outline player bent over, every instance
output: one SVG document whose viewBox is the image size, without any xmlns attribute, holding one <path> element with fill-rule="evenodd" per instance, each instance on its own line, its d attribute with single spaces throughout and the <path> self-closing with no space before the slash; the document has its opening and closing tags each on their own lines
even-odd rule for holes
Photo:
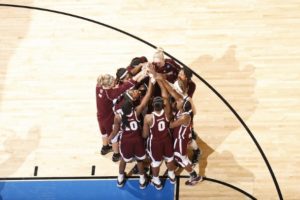
<svg viewBox="0 0 300 200">
<path fill-rule="evenodd" d="M 114 113 L 112 109 L 113 105 L 113 100 L 123 93 L 128 89 L 136 85 L 135 84 L 143 79 L 145 75 L 145 71 L 142 71 L 131 79 L 125 82 L 121 86 L 116 87 L 115 82 L 115 78 L 109 74 L 101 75 L 97 78 L 96 93 L 97 117 L 99 126 L 102 136 L 102 143 L 103 145 L 101 150 L 101 154 L 104 155 L 108 153 L 113 149 L 109 146 L 108 137 L 112 130 L 112 126 L 114 121 Z M 113 161 L 119 161 L 118 142 L 113 143 L 113 148 L 114 152 L 113 157 Z"/>
</svg>

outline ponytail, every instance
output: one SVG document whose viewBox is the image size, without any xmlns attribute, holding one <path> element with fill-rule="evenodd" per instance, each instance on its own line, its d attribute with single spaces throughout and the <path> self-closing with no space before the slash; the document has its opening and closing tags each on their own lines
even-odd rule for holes
<svg viewBox="0 0 300 200">
<path fill-rule="evenodd" d="M 130 126 L 129 125 L 128 119 L 126 115 L 129 115 L 132 111 L 133 107 L 132 102 L 128 101 L 125 101 L 125 102 L 122 107 L 121 110 L 122 108 L 122 120 L 121 118 L 122 122 L 122 128 L 125 129 L 125 128 Z"/>
</svg>

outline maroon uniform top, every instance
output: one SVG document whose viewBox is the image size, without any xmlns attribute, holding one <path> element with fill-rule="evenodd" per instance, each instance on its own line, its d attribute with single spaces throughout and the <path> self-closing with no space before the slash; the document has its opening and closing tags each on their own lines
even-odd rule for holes
<svg viewBox="0 0 300 200">
<path fill-rule="evenodd" d="M 97 110 L 97 114 L 100 119 L 101 120 L 112 119 L 113 122 L 114 114 L 112 109 L 113 105 L 113 99 L 117 98 L 117 97 L 128 89 L 132 87 L 136 84 L 136 81 L 130 80 L 129 81 L 124 83 L 118 87 L 116 88 L 107 89 L 103 89 L 101 85 L 100 88 L 98 85 L 96 88 L 96 94 Z"/>
<path fill-rule="evenodd" d="M 159 73 L 166 75 L 166 79 L 171 83 L 173 83 L 177 80 L 178 74 L 181 69 L 182 68 L 171 59 L 165 59 L 165 64 L 163 67 L 159 67 L 161 68 L 155 66 L 155 70 L 158 74 Z M 154 98 L 156 96 L 161 96 L 161 91 L 159 85 L 156 83 L 154 86 L 154 90 L 153 94 Z"/>
<path fill-rule="evenodd" d="M 175 139 L 184 140 L 188 140 L 189 136 L 191 132 L 191 128 L 190 123 L 189 124 L 185 126 L 186 125 L 181 125 L 177 127 L 176 126 L 173 130 L 173 138 Z M 178 112 L 175 117 L 175 119 L 179 119 L 182 115 L 189 115 L 189 113 L 185 112 L 186 113 L 182 113 Z"/>
<path fill-rule="evenodd" d="M 165 115 L 164 109 L 163 111 L 162 109 L 161 113 L 158 114 L 154 112 L 152 112 L 153 120 L 152 124 L 150 127 L 150 137 L 149 135 L 150 140 L 160 140 L 164 138 L 169 136 L 169 122 Z"/>
<path fill-rule="evenodd" d="M 122 94 L 118 97 L 115 99 L 114 98 L 113 105 L 113 109 L 114 113 L 119 112 L 119 111 L 122 107 L 122 106 L 125 102 L 124 93 Z"/>
<path fill-rule="evenodd" d="M 159 73 L 165 74 L 166 75 L 166 79 L 171 83 L 174 83 L 176 81 L 178 74 L 181 69 L 181 68 L 174 60 L 170 59 L 165 59 L 165 65 L 162 67 L 161 68 L 155 67 L 155 71 Z"/>
<path fill-rule="evenodd" d="M 140 125 L 140 121 L 138 117 L 136 115 L 136 111 L 134 110 L 128 115 L 126 115 L 127 119 L 129 123 L 128 128 L 126 125 L 123 129 L 123 123 L 121 123 L 121 127 L 120 128 L 122 133 L 121 134 L 121 140 L 125 138 L 127 139 L 134 138 L 142 137 L 141 134 L 142 130 Z"/>
</svg>

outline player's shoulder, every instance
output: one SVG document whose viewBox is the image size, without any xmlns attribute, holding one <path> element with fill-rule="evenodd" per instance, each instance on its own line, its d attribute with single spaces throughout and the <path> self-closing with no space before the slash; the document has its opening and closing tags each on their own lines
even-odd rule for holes
<svg viewBox="0 0 300 200">
<path fill-rule="evenodd" d="M 166 64 L 170 64 L 173 65 L 177 63 L 172 59 L 166 58 L 165 61 Z"/>
<path fill-rule="evenodd" d="M 181 69 L 180 65 L 176 63 L 173 59 L 165 59 L 165 65 L 166 69 L 176 70 L 175 69 L 177 70 L 175 71 L 179 71 Z"/>
<path fill-rule="evenodd" d="M 152 113 L 148 113 L 150 114 L 146 114 L 144 117 L 145 120 L 152 119 L 153 115 Z"/>
</svg>

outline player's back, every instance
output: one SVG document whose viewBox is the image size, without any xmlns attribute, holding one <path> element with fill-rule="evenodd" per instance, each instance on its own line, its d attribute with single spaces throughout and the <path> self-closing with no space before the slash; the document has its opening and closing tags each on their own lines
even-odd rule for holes
<svg viewBox="0 0 300 200">
<path fill-rule="evenodd" d="M 122 133 L 121 137 L 124 138 L 132 138 L 141 137 L 141 128 L 140 121 L 136 114 L 136 111 L 134 110 L 128 115 L 126 115 L 128 121 L 128 125 L 126 126 L 122 121 L 121 125 Z"/>
<path fill-rule="evenodd" d="M 112 108 L 113 104 L 111 100 L 108 98 L 107 97 L 106 90 L 101 87 L 97 86 L 99 87 L 96 87 L 96 95 L 97 109 L 97 113 L 98 117 L 105 119 L 110 119 L 114 117 L 113 111 Z"/>
<path fill-rule="evenodd" d="M 152 113 L 152 124 L 150 127 L 150 139 L 155 140 L 160 140 L 166 137 L 169 137 L 169 122 L 165 115 L 165 114 L 164 110 L 162 110 L 158 113 L 154 111 Z"/>
</svg>

